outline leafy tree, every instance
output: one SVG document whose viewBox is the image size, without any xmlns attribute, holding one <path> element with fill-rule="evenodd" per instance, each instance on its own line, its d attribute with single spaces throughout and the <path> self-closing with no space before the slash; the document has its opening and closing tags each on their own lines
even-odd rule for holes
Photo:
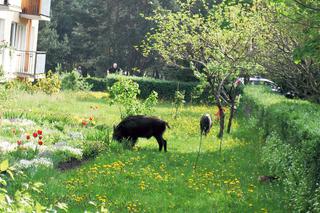
<svg viewBox="0 0 320 213">
<path fill-rule="evenodd" d="M 266 68 L 268 76 L 279 83 L 284 90 L 294 91 L 300 98 L 310 98 L 316 101 L 320 102 L 320 77 L 319 44 L 319 26 L 319 18 L 314 15 L 313 9 L 309 9 L 306 7 L 315 7 L 320 4 L 315 1 L 300 1 L 279 1 L 275 4 L 271 4 L 267 5 L 269 11 L 264 15 L 268 25 L 267 30 L 268 34 L 265 35 L 263 43 L 258 51 L 258 56 L 257 61 Z"/>
<path fill-rule="evenodd" d="M 139 44 L 144 37 L 146 32 L 152 27 L 152 23 L 147 22 L 141 15 L 141 13 L 150 14 L 154 8 L 159 6 L 173 8 L 175 4 L 175 0 L 161 0 L 143 1 L 135 0 L 129 1 L 121 0 L 117 1 L 111 0 L 98 0 L 94 1 L 74 0 L 67 1 L 59 0 L 52 0 L 52 23 L 43 26 L 40 33 L 43 41 L 39 46 L 43 49 L 48 50 L 48 66 L 54 68 L 58 62 L 63 65 L 64 70 L 69 70 L 77 66 L 81 65 L 85 71 L 92 75 L 103 76 L 108 68 L 116 61 L 122 69 L 130 71 L 137 67 L 143 70 L 147 67 L 156 63 L 152 58 L 145 59 L 134 47 Z M 66 55 L 54 50 L 60 50 L 57 41 L 69 50 Z M 53 48 L 49 50 L 47 46 Z"/>
<path fill-rule="evenodd" d="M 272 0 L 275 4 L 277 12 L 286 19 L 282 20 L 291 27 L 295 27 L 290 31 L 295 31 L 301 33 L 304 37 L 304 41 L 299 44 L 294 51 L 294 55 L 297 63 L 306 58 L 311 58 L 320 63 L 320 30 L 320 2 L 317 0 Z"/>
<path fill-rule="evenodd" d="M 263 69 L 251 59 L 255 51 L 255 45 L 258 45 L 263 33 L 263 20 L 260 15 L 260 4 L 248 5 L 237 4 L 233 5 L 224 4 L 210 5 L 209 1 L 189 0 L 185 2 L 179 2 L 180 10 L 176 11 L 161 9 L 157 9 L 154 15 L 146 19 L 156 22 L 157 27 L 149 33 L 142 45 L 143 55 L 158 54 L 169 64 L 179 67 L 192 66 L 195 71 L 195 75 L 200 78 L 205 78 L 210 88 L 221 115 L 219 137 L 223 138 L 224 128 L 225 114 L 223 110 L 223 100 L 222 92 L 225 85 L 232 81 L 241 73 L 247 73 Z"/>
</svg>

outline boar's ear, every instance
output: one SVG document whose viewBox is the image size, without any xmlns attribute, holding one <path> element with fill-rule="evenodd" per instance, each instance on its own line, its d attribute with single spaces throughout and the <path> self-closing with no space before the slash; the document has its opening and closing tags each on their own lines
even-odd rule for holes
<svg viewBox="0 0 320 213">
<path fill-rule="evenodd" d="M 115 131 L 116 130 L 116 126 L 114 124 L 113 126 L 113 130 Z"/>
</svg>

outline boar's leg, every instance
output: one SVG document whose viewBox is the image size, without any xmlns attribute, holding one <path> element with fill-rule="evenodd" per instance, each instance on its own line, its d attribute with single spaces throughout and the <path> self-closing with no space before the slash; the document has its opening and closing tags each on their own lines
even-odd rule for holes
<svg viewBox="0 0 320 213">
<path fill-rule="evenodd" d="M 164 143 L 163 145 L 163 140 L 162 136 L 157 136 L 155 137 L 159 145 L 159 150 L 161 153 Z"/>
<path fill-rule="evenodd" d="M 167 141 L 164 139 L 163 138 L 164 150 L 166 153 L 167 151 Z"/>
<path fill-rule="evenodd" d="M 132 143 L 132 147 L 134 147 L 135 146 L 137 142 L 137 138 L 133 138 L 131 139 Z"/>
<path fill-rule="evenodd" d="M 129 139 L 128 137 L 128 142 L 130 142 L 131 147 L 134 147 L 135 146 L 137 142 L 137 138 L 134 138 L 130 137 Z"/>
</svg>

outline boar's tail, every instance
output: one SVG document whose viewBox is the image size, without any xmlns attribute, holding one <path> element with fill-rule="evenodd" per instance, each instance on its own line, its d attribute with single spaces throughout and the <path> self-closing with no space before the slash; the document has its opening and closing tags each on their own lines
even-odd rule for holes
<svg viewBox="0 0 320 213">
<path fill-rule="evenodd" d="M 171 126 L 170 128 L 169 123 L 165 122 L 167 128 L 168 127 L 170 130 L 171 128 Z"/>
</svg>

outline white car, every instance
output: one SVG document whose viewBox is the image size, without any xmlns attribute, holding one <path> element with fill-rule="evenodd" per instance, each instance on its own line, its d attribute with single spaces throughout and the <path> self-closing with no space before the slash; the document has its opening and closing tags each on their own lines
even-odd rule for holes
<svg viewBox="0 0 320 213">
<path fill-rule="evenodd" d="M 281 89 L 277 84 L 270 80 L 264 78 L 258 77 L 251 77 L 247 83 L 247 84 L 252 85 L 262 85 L 267 86 L 274 92 L 281 92 Z M 240 83 L 245 84 L 245 82 L 244 78 L 238 78 L 236 82 Z"/>
</svg>

